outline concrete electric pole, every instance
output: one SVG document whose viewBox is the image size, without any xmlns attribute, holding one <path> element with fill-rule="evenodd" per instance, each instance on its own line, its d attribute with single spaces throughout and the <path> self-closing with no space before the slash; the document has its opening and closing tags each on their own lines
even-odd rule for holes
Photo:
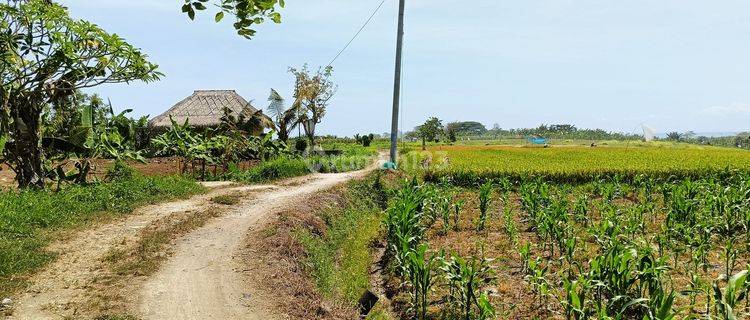
<svg viewBox="0 0 750 320">
<path fill-rule="evenodd" d="M 400 106 L 401 84 L 402 57 L 404 28 L 404 22 L 405 0 L 399 0 L 399 7 L 398 28 L 396 52 L 395 77 L 394 82 L 393 107 L 392 116 L 391 141 L 390 156 L 390 161 L 395 165 L 397 162 L 397 147 L 399 131 L 399 110 Z"/>
</svg>

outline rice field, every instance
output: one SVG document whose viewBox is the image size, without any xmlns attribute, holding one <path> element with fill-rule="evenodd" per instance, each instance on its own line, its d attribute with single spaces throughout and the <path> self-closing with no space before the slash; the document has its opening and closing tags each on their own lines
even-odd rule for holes
<svg viewBox="0 0 750 320">
<path fill-rule="evenodd" d="M 745 171 L 750 169 L 750 153 L 744 150 L 721 148 L 624 147 L 584 147 L 578 146 L 543 148 L 535 148 L 500 146 L 444 146 L 431 148 L 426 152 L 413 152 L 406 160 L 406 169 L 412 171 L 425 170 L 427 178 L 451 177 L 460 182 L 506 177 L 524 178 L 530 176 L 539 176 L 549 180 L 564 182 L 587 181 L 591 178 L 606 176 L 619 176 L 627 178 L 642 174 L 657 177 L 698 177 L 706 174 L 731 170 Z"/>
</svg>

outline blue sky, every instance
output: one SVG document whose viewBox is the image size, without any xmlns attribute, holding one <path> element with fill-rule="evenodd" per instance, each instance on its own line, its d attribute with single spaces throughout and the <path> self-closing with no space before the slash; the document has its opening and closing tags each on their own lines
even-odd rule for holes
<svg viewBox="0 0 750 320">
<path fill-rule="evenodd" d="M 542 123 L 572 123 L 579 126 L 633 132 L 643 123 L 661 131 L 724 132 L 750 130 L 750 18 L 750 1 L 738 0 L 711 1 L 699 0 L 553 0 L 509 1 L 407 0 L 403 126 L 406 130 L 434 115 L 446 121 L 475 120 L 490 126 L 496 123 L 504 128 L 537 126 Z M 138 115 L 158 115 L 196 89 L 234 89 L 259 107 L 265 107 L 270 87 L 291 100 L 293 79 L 287 72 L 288 66 L 326 65 L 377 6 L 381 0 L 288 0 L 282 25 L 263 25 L 257 37 L 249 42 L 235 35 L 230 23 L 213 24 L 213 14 L 203 14 L 193 23 L 180 13 L 180 0 L 59 0 L 69 7 L 72 15 L 98 24 L 108 31 L 117 33 L 150 55 L 167 77 L 153 84 L 112 85 L 95 89 L 121 109 L 133 107 Z M 387 131 L 390 126 L 397 0 L 388 0 L 378 15 L 334 66 L 339 89 L 318 132 L 342 135 Z"/>
</svg>

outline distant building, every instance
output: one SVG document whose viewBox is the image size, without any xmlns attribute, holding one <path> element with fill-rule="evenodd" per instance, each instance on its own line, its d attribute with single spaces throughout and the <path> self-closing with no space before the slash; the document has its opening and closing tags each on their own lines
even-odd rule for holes
<svg viewBox="0 0 750 320">
<path fill-rule="evenodd" d="M 190 96 L 179 102 L 164 113 L 152 119 L 149 123 L 149 127 L 162 128 L 171 127 L 170 117 L 181 124 L 188 120 L 190 125 L 197 127 L 214 127 L 221 124 L 221 120 L 224 115 L 224 108 L 228 108 L 231 115 L 238 118 L 241 116 L 248 120 L 252 119 L 255 124 L 251 130 L 253 135 L 260 135 L 264 133 L 265 129 L 274 127 L 273 121 L 261 111 L 252 106 L 249 102 L 242 97 L 233 90 L 197 90 Z"/>
</svg>

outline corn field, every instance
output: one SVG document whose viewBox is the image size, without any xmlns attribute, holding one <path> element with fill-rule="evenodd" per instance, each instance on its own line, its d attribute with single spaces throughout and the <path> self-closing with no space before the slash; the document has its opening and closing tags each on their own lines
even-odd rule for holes
<svg viewBox="0 0 750 320">
<path fill-rule="evenodd" d="M 750 175 L 739 171 L 725 171 L 694 178 L 676 176 L 671 179 L 640 174 L 624 177 L 592 177 L 586 183 L 564 183 L 539 177 L 513 180 L 508 178 L 486 179 L 482 185 L 459 187 L 449 177 L 426 183 L 406 181 L 394 192 L 385 215 L 387 257 L 397 292 L 395 303 L 403 318 L 426 319 L 719 319 L 747 319 L 750 315 L 748 268 L 750 261 Z"/>
</svg>

